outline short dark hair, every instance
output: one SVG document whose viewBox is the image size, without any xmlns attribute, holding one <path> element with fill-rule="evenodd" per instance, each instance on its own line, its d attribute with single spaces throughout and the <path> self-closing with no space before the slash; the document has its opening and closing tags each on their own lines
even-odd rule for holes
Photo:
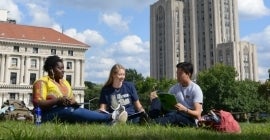
<svg viewBox="0 0 270 140">
<path fill-rule="evenodd" d="M 59 62 L 63 62 L 63 61 L 59 56 L 55 55 L 51 56 L 50 56 L 46 58 L 45 63 L 43 67 L 44 71 L 49 72 L 50 70 L 50 69 L 54 68 L 57 64 Z"/>
<path fill-rule="evenodd" d="M 190 78 L 192 76 L 193 72 L 193 65 L 191 63 L 187 62 L 181 62 L 176 65 L 177 68 L 181 68 L 185 73 L 190 74 Z"/>
</svg>

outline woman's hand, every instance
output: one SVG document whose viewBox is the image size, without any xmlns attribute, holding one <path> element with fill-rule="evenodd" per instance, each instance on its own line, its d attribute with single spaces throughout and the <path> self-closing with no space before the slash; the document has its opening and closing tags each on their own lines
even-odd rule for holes
<svg viewBox="0 0 270 140">
<path fill-rule="evenodd" d="M 76 98 L 70 98 L 69 100 L 71 105 L 78 104 L 75 99 Z"/>
<path fill-rule="evenodd" d="M 59 97 L 58 100 L 57 104 L 60 106 L 70 106 L 74 104 L 76 104 L 76 102 L 74 98 L 70 98 L 63 96 L 64 97 Z"/>
</svg>

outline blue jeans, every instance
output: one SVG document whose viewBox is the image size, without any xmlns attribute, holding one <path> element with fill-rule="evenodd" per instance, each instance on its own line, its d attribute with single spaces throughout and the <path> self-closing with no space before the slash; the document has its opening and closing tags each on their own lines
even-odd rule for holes
<svg viewBox="0 0 270 140">
<path fill-rule="evenodd" d="M 195 119 L 191 118 L 193 117 L 188 116 L 185 114 L 181 112 L 176 111 L 172 111 L 172 112 L 167 113 L 163 116 L 155 118 L 154 121 L 159 124 L 164 125 L 173 124 L 171 125 L 186 126 L 196 126 Z"/>
<path fill-rule="evenodd" d="M 137 118 L 129 119 L 128 118 L 128 123 L 133 124 L 139 123 L 140 121 L 140 117 L 135 117 Z"/>
<path fill-rule="evenodd" d="M 103 122 L 108 123 L 112 121 L 112 119 L 111 114 L 102 113 L 95 111 L 90 110 L 83 108 L 65 107 L 54 107 L 47 111 L 42 111 L 42 122 L 51 121 L 55 119 L 66 122 L 74 123 L 77 122 L 86 122 L 84 123 L 93 122 Z"/>
<path fill-rule="evenodd" d="M 158 98 L 156 98 L 152 100 L 149 112 L 149 116 L 157 123 L 163 125 L 167 125 L 172 124 L 170 125 L 187 126 L 196 126 L 196 124 L 195 119 L 185 113 L 174 110 L 174 111 L 165 112 L 162 110 L 162 106 L 161 103 Z"/>
</svg>

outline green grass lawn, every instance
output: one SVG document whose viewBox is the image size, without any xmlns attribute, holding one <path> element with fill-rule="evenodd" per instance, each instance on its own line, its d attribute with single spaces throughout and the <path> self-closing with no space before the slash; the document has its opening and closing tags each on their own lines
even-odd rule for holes
<svg viewBox="0 0 270 140">
<path fill-rule="evenodd" d="M 44 123 L 39 126 L 35 126 L 34 124 L 28 122 L 8 121 L 0 121 L 0 139 L 6 139 L 10 140 L 15 139 L 61 139 L 70 140 L 93 139 L 97 140 L 102 139 L 134 139 L 138 140 L 142 139 L 147 140 L 151 139 L 155 140 L 159 139 L 166 140 L 176 139 L 191 140 L 199 140 L 204 139 L 208 140 L 217 139 L 227 139 L 234 140 L 232 139 L 255 140 L 270 140 L 270 123 L 241 123 L 242 134 L 230 134 L 217 132 L 200 128 L 191 128 L 187 127 L 185 128 L 169 126 L 162 126 L 153 124 L 145 125 L 130 125 L 132 124 L 110 126 L 103 124 L 80 124 L 48 123 Z"/>
</svg>

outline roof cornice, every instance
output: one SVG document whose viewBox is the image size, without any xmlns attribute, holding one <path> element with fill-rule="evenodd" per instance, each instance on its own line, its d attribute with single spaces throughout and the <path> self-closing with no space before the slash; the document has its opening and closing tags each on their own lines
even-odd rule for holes
<svg viewBox="0 0 270 140">
<path fill-rule="evenodd" d="M 87 50 L 90 46 L 78 44 L 62 43 L 53 42 L 52 44 L 52 42 L 42 41 L 37 41 L 22 39 L 18 39 L 6 38 L 0 37 L 0 42 L 4 43 L 15 44 L 25 45 L 38 46 L 42 46 L 46 47 L 48 46 L 53 47 L 51 46 L 55 47 L 64 48 L 68 48 L 72 47 L 73 48 Z"/>
<path fill-rule="evenodd" d="M 15 89 L 32 89 L 33 87 L 33 85 L 21 85 L 7 84 L 0 84 L 0 88 Z M 83 90 L 86 88 L 84 87 L 72 87 L 73 90 Z"/>
</svg>

